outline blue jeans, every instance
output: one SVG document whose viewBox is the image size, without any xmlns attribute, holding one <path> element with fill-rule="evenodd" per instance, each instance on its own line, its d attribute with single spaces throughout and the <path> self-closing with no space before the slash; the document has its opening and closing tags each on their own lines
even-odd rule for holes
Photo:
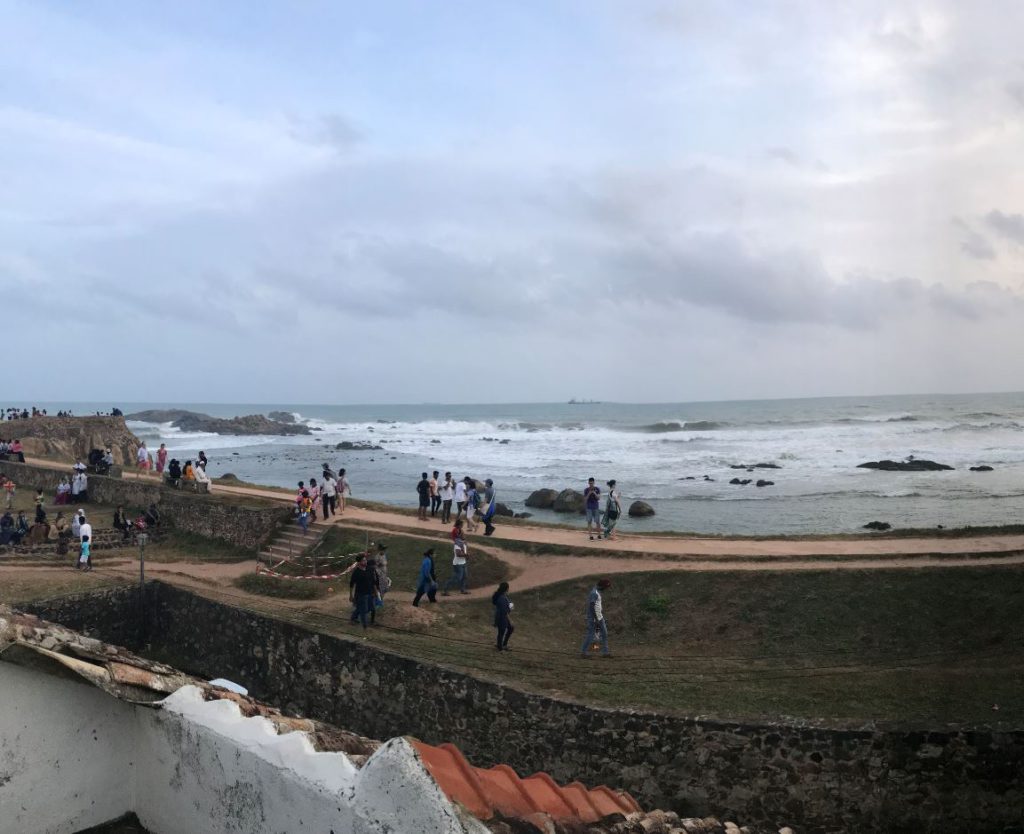
<svg viewBox="0 0 1024 834">
<path fill-rule="evenodd" d="M 601 641 L 601 654 L 606 655 L 609 653 L 606 620 L 602 618 L 600 622 L 588 618 L 587 625 L 587 633 L 581 648 L 581 654 L 585 656 L 589 654 L 589 650 L 596 636 L 600 635 Z"/>
<path fill-rule="evenodd" d="M 308 532 L 309 514 L 300 512 L 298 520 L 300 525 L 302 528 L 304 533 Z"/>
<path fill-rule="evenodd" d="M 461 565 L 453 565 L 453 574 L 446 583 L 444 587 L 444 591 L 448 591 L 452 586 L 457 584 L 460 590 L 464 592 L 467 590 L 467 564 Z"/>
<path fill-rule="evenodd" d="M 372 595 L 363 594 L 361 595 L 356 595 L 355 602 L 355 606 L 351 618 L 351 622 L 355 623 L 358 619 L 361 623 L 364 629 L 367 628 L 368 618 L 373 610 L 373 599 Z"/>
</svg>

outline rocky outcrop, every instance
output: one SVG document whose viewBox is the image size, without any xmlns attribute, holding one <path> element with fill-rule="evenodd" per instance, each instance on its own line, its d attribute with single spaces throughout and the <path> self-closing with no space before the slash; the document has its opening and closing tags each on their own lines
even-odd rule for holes
<svg viewBox="0 0 1024 834">
<path fill-rule="evenodd" d="M 47 416 L 0 423 L 0 435 L 6 439 L 20 439 L 26 456 L 48 458 L 66 461 L 86 460 L 90 451 L 95 448 L 110 448 L 115 464 L 119 466 L 134 465 L 136 452 L 141 442 L 127 427 L 123 417 L 100 416 L 92 417 L 57 417 Z"/>
<path fill-rule="evenodd" d="M 632 503 L 628 510 L 628 515 L 635 518 L 655 516 L 655 510 L 647 503 L 643 501 L 637 500 Z"/>
<path fill-rule="evenodd" d="M 756 481 L 755 486 L 759 488 L 772 486 L 776 485 L 774 481 L 760 479 Z"/>
<path fill-rule="evenodd" d="M 335 450 L 358 451 L 364 451 L 383 450 L 382 446 L 374 444 L 368 441 L 342 441 L 335 445 Z"/>
<path fill-rule="evenodd" d="M 498 501 L 495 506 L 495 514 L 499 516 L 514 517 L 515 515 L 514 511 L 505 504 Z"/>
<path fill-rule="evenodd" d="M 585 499 L 581 493 L 571 489 L 566 489 L 558 493 L 551 508 L 556 512 L 563 513 L 583 513 L 585 508 Z"/>
<path fill-rule="evenodd" d="M 527 507 L 543 509 L 552 509 L 559 494 L 556 490 L 544 488 L 532 492 L 524 503 Z"/>
<path fill-rule="evenodd" d="M 219 418 L 200 413 L 177 409 L 169 410 L 148 410 L 127 415 L 126 419 L 152 423 L 168 423 L 182 431 L 212 433 L 222 435 L 268 435 L 277 436 L 308 435 L 312 432 L 309 426 L 292 423 L 277 421 L 260 414 L 240 416 L 232 418 Z"/>
<path fill-rule="evenodd" d="M 875 520 L 864 525 L 863 524 L 863 529 L 867 529 L 877 531 L 883 531 L 891 529 L 891 524 Z"/>
<path fill-rule="evenodd" d="M 954 467 L 928 460 L 920 459 L 909 459 L 901 461 L 885 460 L 861 463 L 856 467 L 886 471 L 932 471 L 953 470 Z"/>
<path fill-rule="evenodd" d="M 272 421 L 288 424 L 295 424 L 296 422 L 295 416 L 292 412 L 278 411 L 270 411 L 267 416 Z"/>
<path fill-rule="evenodd" d="M 970 471 L 979 472 L 988 472 L 993 471 L 993 467 L 986 465 L 981 465 L 977 466 L 968 467 Z"/>
<path fill-rule="evenodd" d="M 742 479 L 735 477 L 729 481 L 730 484 L 735 485 L 747 485 L 751 483 L 751 479 Z"/>
</svg>

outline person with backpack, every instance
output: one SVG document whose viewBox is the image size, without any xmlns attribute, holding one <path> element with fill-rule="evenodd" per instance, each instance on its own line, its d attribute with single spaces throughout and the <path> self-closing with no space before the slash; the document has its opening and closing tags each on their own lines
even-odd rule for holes
<svg viewBox="0 0 1024 834">
<path fill-rule="evenodd" d="M 614 538 L 613 534 L 618 520 L 621 515 L 621 494 L 616 488 L 616 480 L 612 479 L 607 482 L 608 491 L 606 499 L 606 505 L 603 517 L 603 538 L 610 539 Z"/>
<path fill-rule="evenodd" d="M 476 489 L 474 481 L 467 476 L 465 479 L 466 489 L 466 515 L 465 519 L 467 532 L 475 532 L 478 525 L 475 519 L 475 515 L 480 505 L 480 496 Z"/>
<path fill-rule="evenodd" d="M 310 499 L 308 491 L 304 489 L 301 493 L 298 504 L 298 520 L 304 534 L 308 533 L 308 528 L 312 503 Z"/>
</svg>

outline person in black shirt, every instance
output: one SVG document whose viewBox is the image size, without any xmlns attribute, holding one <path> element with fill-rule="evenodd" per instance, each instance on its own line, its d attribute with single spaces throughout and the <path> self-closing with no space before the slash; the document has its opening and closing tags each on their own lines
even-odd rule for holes
<svg viewBox="0 0 1024 834">
<path fill-rule="evenodd" d="M 374 614 L 374 598 L 377 592 L 377 578 L 376 571 L 368 566 L 366 554 L 362 554 L 355 569 L 353 570 L 350 581 L 350 599 L 354 605 L 351 621 L 354 625 L 358 620 L 362 623 L 363 629 L 367 628 L 369 618 Z"/>
<path fill-rule="evenodd" d="M 427 509 L 430 504 L 430 487 L 427 473 L 423 471 L 420 482 L 417 483 L 417 488 L 419 503 L 419 513 L 418 518 L 422 521 L 426 521 L 426 517 Z"/>
</svg>

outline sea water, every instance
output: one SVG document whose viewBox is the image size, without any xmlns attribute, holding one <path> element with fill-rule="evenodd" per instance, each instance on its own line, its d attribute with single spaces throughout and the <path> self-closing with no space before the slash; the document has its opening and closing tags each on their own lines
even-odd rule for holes
<svg viewBox="0 0 1024 834">
<path fill-rule="evenodd" d="M 209 457 L 212 477 L 230 472 L 243 480 L 290 487 L 320 473 L 320 463 L 346 468 L 355 497 L 408 506 L 416 505 L 416 483 L 424 470 L 494 479 L 499 500 L 522 512 L 526 496 L 541 487 L 582 489 L 589 476 L 601 485 L 615 477 L 626 505 L 639 498 L 657 511 L 653 519 L 622 519 L 623 530 L 678 530 L 704 533 L 771 534 L 851 532 L 876 519 L 900 528 L 1018 523 L 1024 516 L 1024 393 L 1005 394 L 895 396 L 661 404 L 590 403 L 473 405 L 119 404 L 126 413 L 157 407 L 178 407 L 224 417 L 284 410 L 315 431 L 300 437 L 245 437 L 181 432 L 170 426 L 129 421 L 129 426 L 154 450 L 161 441 L 182 461 L 203 449 Z M 954 466 L 954 472 L 885 472 L 857 468 L 858 463 L 882 459 L 903 459 L 910 455 Z M 382 448 L 371 451 L 340 451 L 334 447 L 343 441 L 370 442 Z M 52 410 L 69 407 L 79 414 L 110 406 L 46 404 Z M 773 462 L 779 469 L 736 470 L 731 466 Z M 532 511 L 538 520 L 568 520 L 550 513 Z M 992 472 L 971 472 L 969 466 L 992 465 Z M 748 486 L 729 484 L 733 477 L 753 480 Z M 756 488 L 758 478 L 775 484 Z"/>
</svg>

